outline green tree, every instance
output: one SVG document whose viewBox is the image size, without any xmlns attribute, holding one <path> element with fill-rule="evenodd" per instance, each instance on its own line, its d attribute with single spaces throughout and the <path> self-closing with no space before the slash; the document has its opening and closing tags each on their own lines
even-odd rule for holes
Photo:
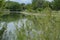
<svg viewBox="0 0 60 40">
<path fill-rule="evenodd" d="M 54 6 L 55 11 L 56 10 L 60 10 L 60 0 L 54 0 L 54 5 L 53 3 Z"/>
<path fill-rule="evenodd" d="M 0 16 L 4 13 L 2 12 L 1 11 L 3 11 L 5 7 L 5 0 L 0 0 L 0 12 Z M 5 24 L 2 28 L 3 29 L 0 29 L 0 40 L 2 40 L 2 38 L 3 34 L 6 29 Z M 0 21 L 0 27 L 1 27 L 1 19 Z"/>
<path fill-rule="evenodd" d="M 44 0 L 32 0 L 32 3 L 33 9 L 42 8 L 43 8 L 43 6 Z"/>
<path fill-rule="evenodd" d="M 0 9 L 3 8 L 4 8 L 5 0 L 0 0 Z"/>
<path fill-rule="evenodd" d="M 10 1 L 5 2 L 7 3 L 6 9 L 9 9 L 11 11 L 21 11 L 22 9 L 20 4 L 16 2 Z"/>
<path fill-rule="evenodd" d="M 6 5 L 6 1 L 5 3 L 6 0 L 0 0 L 0 16 L 1 16 L 5 14 L 4 11 Z"/>
<path fill-rule="evenodd" d="M 23 11 L 24 10 L 26 9 L 26 7 L 25 3 L 21 3 L 23 4 L 20 4 Z"/>
</svg>

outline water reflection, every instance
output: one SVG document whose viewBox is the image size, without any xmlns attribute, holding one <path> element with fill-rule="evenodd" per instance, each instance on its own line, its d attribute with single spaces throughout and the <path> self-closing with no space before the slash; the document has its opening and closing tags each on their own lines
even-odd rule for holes
<svg viewBox="0 0 60 40">
<path fill-rule="evenodd" d="M 6 14 L 8 15 L 4 15 L 0 17 L 1 25 L 0 29 L 2 29 L 3 24 L 5 26 L 6 24 L 7 29 L 5 31 L 3 35 L 2 40 L 17 40 L 16 31 L 15 33 L 16 28 L 18 28 L 19 29 L 22 25 L 23 22 L 24 24 L 27 19 L 23 18 L 25 17 L 22 18 L 23 15 L 21 14 Z M 16 26 L 17 24 L 17 27 Z"/>
<path fill-rule="evenodd" d="M 58 34 L 60 34 L 59 30 L 60 32 L 60 18 L 57 16 L 43 16 L 45 17 L 39 16 L 34 16 L 30 15 L 29 18 L 27 15 L 17 14 L 10 14 L 2 16 L 0 18 L 0 26 L 8 27 L 7 28 L 4 33 L 2 40 L 49 40 L 60 39 L 59 37 L 60 35 Z M 1 27 L 0 28 L 1 30 Z M 57 37 L 57 38 L 56 39 L 56 37 Z"/>
</svg>

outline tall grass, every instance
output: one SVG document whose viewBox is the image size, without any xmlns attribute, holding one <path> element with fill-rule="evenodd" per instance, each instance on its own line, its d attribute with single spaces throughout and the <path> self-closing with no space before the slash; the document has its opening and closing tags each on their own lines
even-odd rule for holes
<svg viewBox="0 0 60 40">
<path fill-rule="evenodd" d="M 54 12 L 53 12 L 49 10 L 45 10 L 41 12 L 43 13 L 41 14 L 46 14 L 46 16 L 42 15 L 44 16 L 35 16 L 37 15 L 33 16 L 32 15 L 25 17 L 28 19 L 25 23 L 27 24 L 23 24 L 23 25 L 20 29 L 20 31 L 17 30 L 17 40 L 60 40 L 60 15 L 59 17 L 60 13 L 56 12 L 58 13 Z M 25 25 L 27 26 L 24 26 Z"/>
</svg>

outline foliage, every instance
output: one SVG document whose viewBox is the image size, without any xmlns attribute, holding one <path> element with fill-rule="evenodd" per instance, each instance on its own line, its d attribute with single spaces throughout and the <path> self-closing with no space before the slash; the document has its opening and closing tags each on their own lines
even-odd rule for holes
<svg viewBox="0 0 60 40">
<path fill-rule="evenodd" d="M 1 29 L 1 24 L 0 25 L 1 30 L 0 28 L 0 40 L 2 40 L 4 32 L 5 32 L 7 26 L 5 26 L 6 24 L 4 26 L 3 25 Z"/>
<path fill-rule="evenodd" d="M 60 15 L 57 11 L 56 13 L 51 11 L 50 12 L 50 8 L 47 9 L 47 8 L 41 13 L 39 14 L 43 14 L 41 16 L 31 15 L 29 17 L 29 15 L 26 17 L 27 19 L 24 25 L 23 21 L 22 20 L 23 25 L 17 30 L 17 39 L 20 40 L 60 40 L 59 35 L 60 37 L 60 31 L 59 33 L 60 27 L 60 19 L 58 15 Z M 17 25 L 16 27 L 18 27 Z"/>
<path fill-rule="evenodd" d="M 32 3 L 32 5 L 33 9 L 42 8 L 43 8 L 44 0 L 33 0 Z"/>
<path fill-rule="evenodd" d="M 37 14 L 37 11 L 40 11 L 39 13 L 41 14 L 37 15 L 35 15 L 30 14 L 32 15 L 20 14 L 12 14 L 14 13 L 10 14 L 6 14 L 2 16 L 1 15 L 1 14 L 5 14 L 2 12 L 0 12 L 0 20 L 5 21 L 3 20 L 8 21 L 10 21 L 8 22 L 14 21 L 21 19 L 28 19 L 24 22 L 23 20 L 21 24 L 23 25 L 19 28 L 18 29 L 18 25 L 15 24 L 16 28 L 15 32 L 17 36 L 17 40 L 60 40 L 60 12 L 56 12 L 56 11 L 54 12 L 50 9 L 60 10 L 60 1 L 58 0 L 53 0 L 55 1 L 51 3 L 47 1 L 43 0 L 33 0 L 32 3 L 33 4 L 27 4 L 25 5 L 24 3 L 20 4 L 16 2 L 8 1 L 6 2 L 7 4 L 6 9 L 9 9 L 11 11 L 21 11 L 28 10 L 30 12 L 35 12 Z M 5 26 L 4 24 L 2 28 L 0 31 L 0 40 L 1 40 L 4 33 L 6 29 L 7 25 L 5 22 Z M 0 9 L 1 10 L 5 11 L 3 9 L 5 8 L 4 5 L 5 2 L 4 1 L 5 0 L 1 1 L 0 2 L 0 6 L 1 4 Z M 1 23 L 0 25 L 1 27 Z M 52 6 L 52 4 L 53 4 L 53 5 Z M 8 5 L 9 5 L 9 6 L 8 7 Z M 41 10 L 42 10 L 43 11 L 41 11 Z M 18 21 L 18 22 L 19 22 L 20 21 Z M 18 23 L 17 22 L 17 24 L 18 24 Z M 20 26 L 20 25 L 19 24 L 19 26 Z"/>
<path fill-rule="evenodd" d="M 5 7 L 5 0 L 0 0 L 0 16 L 1 16 L 5 13 L 2 12 Z"/>
<path fill-rule="evenodd" d="M 54 0 L 54 9 L 56 10 L 60 10 L 60 0 Z"/>
<path fill-rule="evenodd" d="M 22 9 L 19 3 L 10 1 L 5 2 L 7 3 L 6 9 L 9 9 L 11 11 L 21 11 Z M 8 7 L 8 5 L 9 5 L 9 6 Z"/>
<path fill-rule="evenodd" d="M 2 12 L 5 7 L 5 0 L 0 0 L 0 17 L 5 13 L 3 12 Z M 6 30 L 6 26 L 4 24 L 4 27 L 3 25 L 1 29 L 1 19 L 0 21 L 0 40 L 2 40 L 3 35 L 5 30 Z"/>
</svg>

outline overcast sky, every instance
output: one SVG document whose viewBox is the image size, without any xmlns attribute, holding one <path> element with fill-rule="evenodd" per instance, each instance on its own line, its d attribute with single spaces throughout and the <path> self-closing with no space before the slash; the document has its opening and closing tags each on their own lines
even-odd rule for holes
<svg viewBox="0 0 60 40">
<path fill-rule="evenodd" d="M 32 0 L 12 0 L 10 1 L 15 1 L 21 3 L 27 3 L 25 4 L 30 3 L 31 3 Z"/>
<path fill-rule="evenodd" d="M 10 1 L 15 1 L 21 3 L 27 3 L 25 4 L 30 3 L 31 3 L 32 0 L 12 0 Z M 48 0 L 51 1 L 53 0 Z"/>
</svg>

